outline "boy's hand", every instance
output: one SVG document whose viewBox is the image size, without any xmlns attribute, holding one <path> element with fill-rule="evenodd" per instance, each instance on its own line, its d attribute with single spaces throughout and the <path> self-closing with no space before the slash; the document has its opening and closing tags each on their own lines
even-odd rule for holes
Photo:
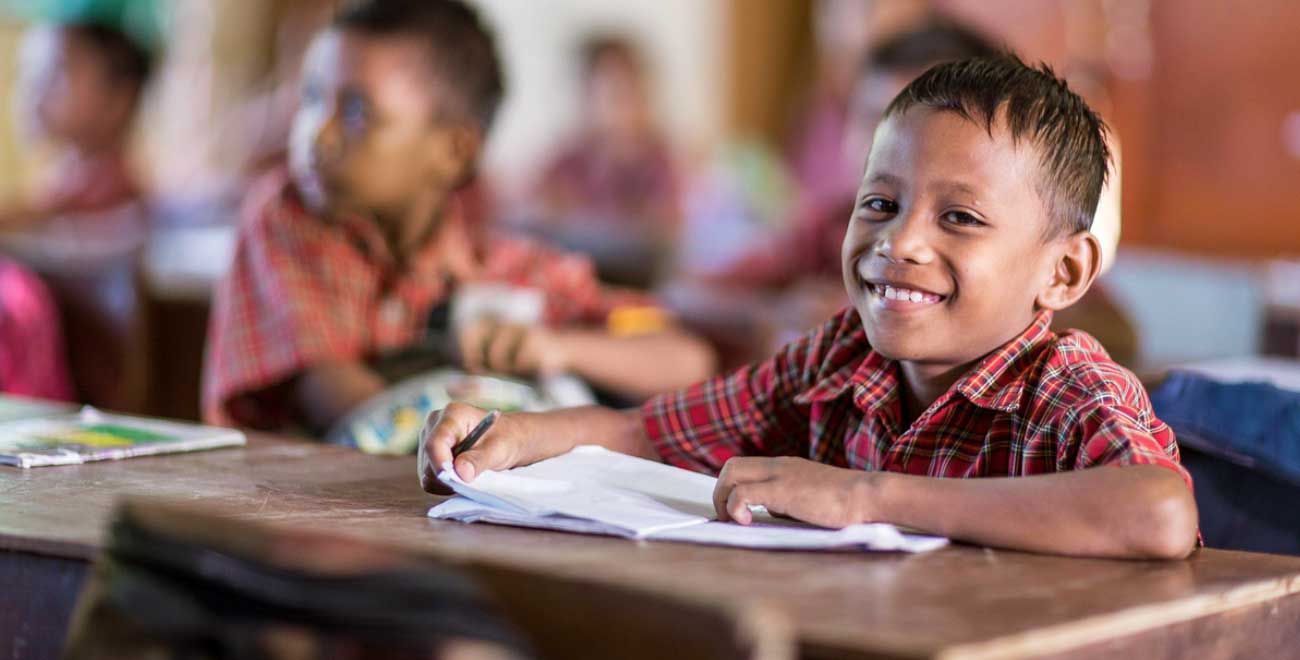
<svg viewBox="0 0 1300 660">
<path fill-rule="evenodd" d="M 565 371 L 567 364 L 562 345 L 556 334 L 541 326 L 502 323 L 489 319 L 483 319 L 466 325 L 459 330 L 458 338 L 463 366 L 470 372 L 492 371 L 500 373 L 529 376 L 538 374 L 547 375 Z"/>
<path fill-rule="evenodd" d="M 879 474 L 835 467 L 796 457 L 735 457 L 726 463 L 718 479 L 713 496 L 714 504 L 719 520 L 736 522 L 746 525 L 753 521 L 749 506 L 762 505 L 772 514 L 784 515 L 823 527 L 836 528 L 879 519 L 879 514 L 873 506 Z"/>
<path fill-rule="evenodd" d="M 450 403 L 447 408 L 431 414 L 422 432 L 418 448 L 418 472 L 422 488 L 427 492 L 438 494 L 451 494 L 450 490 L 436 478 L 445 462 L 453 461 L 452 448 L 467 436 L 471 430 L 486 416 L 487 411 L 461 403 Z M 531 461 L 526 459 L 524 449 L 524 433 L 519 427 L 518 420 L 508 413 L 500 416 L 483 437 L 469 450 L 454 458 L 454 469 L 463 481 L 471 481 L 484 470 L 503 470 Z"/>
</svg>

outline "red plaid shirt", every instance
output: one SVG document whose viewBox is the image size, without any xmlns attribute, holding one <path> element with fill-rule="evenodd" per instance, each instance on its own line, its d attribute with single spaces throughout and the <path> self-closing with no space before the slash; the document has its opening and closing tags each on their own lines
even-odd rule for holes
<svg viewBox="0 0 1300 660">
<path fill-rule="evenodd" d="M 985 477 L 1034 475 L 1108 465 L 1156 464 L 1176 471 L 1191 485 L 1190 476 L 1181 466 L 1173 432 L 1154 415 L 1144 389 L 1133 374 L 1111 361 L 1093 337 L 1075 330 L 1059 335 L 1050 331 L 1051 312 L 1043 312 L 1023 333 L 980 361 L 907 428 L 901 426 L 900 376 L 897 363 L 871 350 L 858 313 L 850 308 L 766 361 L 647 402 L 641 410 L 648 436 L 666 462 L 689 469 L 717 473 L 733 455 L 794 455 L 841 467 L 940 477 Z"/>
<path fill-rule="evenodd" d="M 270 174 L 250 197 L 244 211 L 234 262 L 215 294 L 204 377 L 204 419 L 211 423 L 273 428 L 295 420 L 282 385 L 312 365 L 331 360 L 357 360 L 414 344 L 424 335 L 428 314 L 462 282 L 490 282 L 537 288 L 545 292 L 545 320 L 551 324 L 603 323 L 610 310 L 622 304 L 646 304 L 643 295 L 601 288 L 588 259 L 554 252 L 528 241 L 485 235 L 481 223 L 469 220 L 457 200 L 434 238 L 403 266 L 393 258 L 375 221 L 360 216 L 331 222 L 311 215 L 305 208 L 284 171 Z"/>
</svg>

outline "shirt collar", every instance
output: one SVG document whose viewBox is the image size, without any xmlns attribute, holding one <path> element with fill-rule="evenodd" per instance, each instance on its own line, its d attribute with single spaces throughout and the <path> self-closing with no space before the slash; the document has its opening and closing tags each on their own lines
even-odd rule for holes
<svg viewBox="0 0 1300 660">
<path fill-rule="evenodd" d="M 1025 385 L 1026 375 L 1023 360 L 1032 355 L 1034 348 L 1056 336 L 1049 330 L 1053 312 L 1045 310 L 1039 313 L 1028 327 L 1013 339 L 982 359 L 951 388 L 978 406 L 1009 413 L 1018 410 Z M 887 358 L 871 349 L 861 362 L 844 366 L 795 399 L 798 404 L 835 400 L 853 386 L 855 403 L 860 410 L 870 413 L 897 397 L 900 384 L 897 362 Z"/>
<path fill-rule="evenodd" d="M 1018 410 L 1026 382 L 1026 359 L 1031 358 L 1035 348 L 1044 342 L 1052 340 L 1056 335 L 1049 329 L 1053 315 L 1050 310 L 1044 310 L 1037 315 L 1032 323 L 1020 334 L 984 358 L 955 384 L 953 389 L 977 406 L 1007 412 Z"/>
</svg>

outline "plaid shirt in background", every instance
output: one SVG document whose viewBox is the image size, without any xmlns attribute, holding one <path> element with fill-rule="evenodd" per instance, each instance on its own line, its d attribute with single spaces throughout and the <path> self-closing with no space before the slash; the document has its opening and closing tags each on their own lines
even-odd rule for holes
<svg viewBox="0 0 1300 660">
<path fill-rule="evenodd" d="M 937 477 L 986 477 L 1030 475 L 1082 469 L 1100 465 L 1156 464 L 1175 470 L 1191 486 L 1191 478 L 1181 466 L 1173 432 L 1154 415 L 1144 389 L 1133 374 L 1109 360 L 1101 346 L 1087 334 L 1073 331 L 1058 335 L 1050 331 L 1051 312 L 1042 312 L 1023 333 L 979 362 L 909 427 L 902 427 L 899 365 L 871 350 L 858 314 L 851 307 L 766 361 L 673 394 L 659 396 L 643 405 L 642 413 L 649 438 L 667 462 L 688 469 L 717 473 L 733 455 L 800 456 L 835 466 Z"/>
<path fill-rule="evenodd" d="M 528 241 L 495 236 L 488 240 L 480 222 L 467 218 L 458 199 L 436 237 L 404 265 L 391 254 L 375 221 L 360 216 L 330 222 L 309 214 L 283 170 L 269 175 L 248 198 L 232 268 L 219 286 L 214 301 L 203 384 L 203 414 L 208 423 L 273 429 L 296 420 L 282 386 L 307 368 L 329 360 L 359 360 L 420 341 L 431 309 L 447 300 L 458 283 L 486 282 L 538 288 L 546 295 L 544 318 L 549 324 L 603 323 L 611 310 L 621 305 L 648 304 L 644 295 L 602 288 L 587 258 L 554 252 Z"/>
</svg>

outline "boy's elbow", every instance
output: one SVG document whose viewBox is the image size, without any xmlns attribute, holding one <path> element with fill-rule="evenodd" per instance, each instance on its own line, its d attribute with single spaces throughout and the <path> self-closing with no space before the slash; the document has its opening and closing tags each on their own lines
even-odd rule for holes
<svg viewBox="0 0 1300 660">
<path fill-rule="evenodd" d="M 1149 517 L 1139 525 L 1138 551 L 1142 556 L 1158 559 L 1185 559 L 1197 548 L 1198 512 L 1193 495 L 1184 483 L 1175 476 L 1177 483 L 1165 485 L 1157 496 L 1150 500 Z"/>
</svg>

